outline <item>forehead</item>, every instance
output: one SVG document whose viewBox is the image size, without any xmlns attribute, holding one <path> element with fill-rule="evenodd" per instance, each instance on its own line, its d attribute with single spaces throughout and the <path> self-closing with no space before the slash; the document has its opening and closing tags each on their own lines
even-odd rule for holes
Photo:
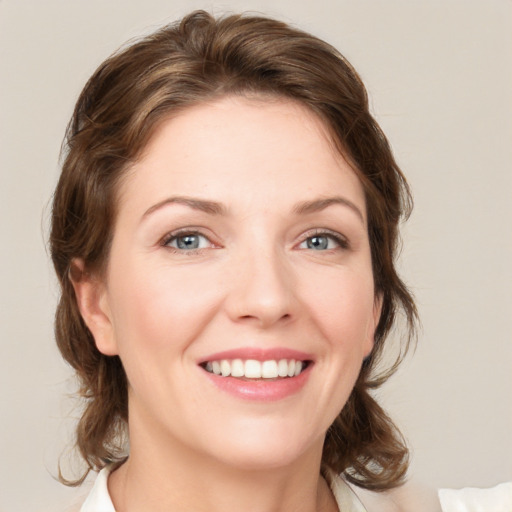
<svg viewBox="0 0 512 512">
<path fill-rule="evenodd" d="M 166 194 L 203 195 L 218 195 L 227 202 L 242 198 L 264 196 L 259 199 L 284 201 L 286 197 L 301 199 L 299 195 L 324 195 L 334 190 L 348 194 L 364 209 L 364 194 L 356 173 L 336 148 L 326 124 L 308 108 L 297 102 L 280 98 L 256 97 L 226 97 L 190 107 L 161 122 L 138 160 L 127 174 L 120 188 L 119 203 L 128 201 L 132 204 L 145 195 L 152 196 L 152 200 L 163 199 Z"/>
</svg>

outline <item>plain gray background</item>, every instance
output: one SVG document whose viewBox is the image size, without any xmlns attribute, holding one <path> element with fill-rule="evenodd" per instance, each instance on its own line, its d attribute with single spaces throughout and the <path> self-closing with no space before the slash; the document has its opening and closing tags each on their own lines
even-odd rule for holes
<svg viewBox="0 0 512 512">
<path fill-rule="evenodd" d="M 379 394 L 410 441 L 413 453 L 413 475 L 436 487 L 491 486 L 512 478 L 512 221 L 512 2 L 508 0 L 384 0 L 276 0 L 215 2 L 155 0 L 0 0 L 0 225 L 2 244 L 0 259 L 0 511 L 61 511 L 83 491 L 69 490 L 54 481 L 58 456 L 70 442 L 73 380 L 53 345 L 52 320 L 57 291 L 45 245 L 48 228 L 48 205 L 58 173 L 58 154 L 64 130 L 81 87 L 99 63 L 128 39 L 149 32 L 197 7 L 216 12 L 251 10 L 262 12 L 292 23 L 323 38 L 339 48 L 361 74 L 369 90 L 374 113 L 384 129 L 413 188 L 417 208 L 404 231 L 404 247 L 400 265 L 417 298 L 423 323 L 418 350 Z"/>
</svg>

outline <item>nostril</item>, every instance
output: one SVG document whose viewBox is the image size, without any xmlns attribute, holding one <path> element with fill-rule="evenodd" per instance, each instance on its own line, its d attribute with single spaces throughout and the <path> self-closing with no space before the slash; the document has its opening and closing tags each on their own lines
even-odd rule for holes
<svg viewBox="0 0 512 512">
<path fill-rule="evenodd" d="M 286 313 L 280 316 L 278 315 L 273 316 L 267 312 L 266 314 L 262 314 L 260 315 L 256 314 L 252 315 L 242 315 L 238 318 L 241 320 L 250 320 L 259 321 L 266 324 L 269 323 L 274 323 L 282 321 L 287 321 L 291 319 L 293 315 Z"/>
</svg>

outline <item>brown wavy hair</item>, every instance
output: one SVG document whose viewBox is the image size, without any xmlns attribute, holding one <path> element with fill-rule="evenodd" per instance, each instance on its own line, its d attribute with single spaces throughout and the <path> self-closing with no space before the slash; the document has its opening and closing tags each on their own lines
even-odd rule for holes
<svg viewBox="0 0 512 512">
<path fill-rule="evenodd" d="M 365 190 L 375 290 L 382 298 L 382 313 L 376 330 L 374 350 L 364 362 L 355 387 L 347 403 L 327 432 L 323 452 L 323 471 L 343 473 L 348 480 L 365 488 L 379 490 L 393 487 L 402 482 L 408 466 L 408 451 L 402 436 L 370 393 L 393 373 L 413 338 L 417 315 L 413 298 L 397 274 L 394 264 L 398 243 L 398 226 L 401 218 L 408 215 L 411 205 L 410 192 L 384 135 L 369 111 L 367 93 L 359 75 L 337 50 L 315 37 L 273 19 L 243 15 L 233 15 L 217 18 L 203 11 L 195 11 L 181 20 L 123 48 L 105 61 L 88 81 L 79 98 L 67 130 L 63 152 L 62 172 L 54 195 L 50 241 L 52 259 L 62 289 L 55 322 L 57 344 L 65 360 L 74 368 L 79 379 L 84 408 L 77 426 L 76 445 L 87 466 L 82 478 L 64 483 L 79 484 L 90 470 L 97 470 L 109 463 L 123 461 L 128 410 L 127 380 L 120 358 L 100 354 L 80 314 L 70 277 L 74 271 L 72 259 L 81 258 L 87 271 L 102 274 L 107 263 L 116 213 L 116 191 L 126 169 L 137 160 L 159 123 L 189 106 L 228 95 L 249 95 L 291 99 L 305 106 L 317 115 L 329 129 L 335 144 L 357 173 Z M 407 322 L 407 335 L 403 338 L 400 356 L 387 368 L 379 370 L 384 342 L 401 311 Z"/>
</svg>

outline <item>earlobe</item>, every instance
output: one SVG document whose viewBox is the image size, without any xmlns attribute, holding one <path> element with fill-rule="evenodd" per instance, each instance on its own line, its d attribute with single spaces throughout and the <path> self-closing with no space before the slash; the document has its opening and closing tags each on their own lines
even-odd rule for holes
<svg viewBox="0 0 512 512">
<path fill-rule="evenodd" d="M 83 319 L 93 336 L 97 347 L 100 352 L 106 355 L 112 356 L 118 354 L 117 347 L 110 308 L 108 302 L 107 290 L 102 279 L 86 271 L 83 260 L 79 259 L 74 259 L 71 264 L 69 274 L 69 278 L 73 286 L 78 306 Z"/>
</svg>

